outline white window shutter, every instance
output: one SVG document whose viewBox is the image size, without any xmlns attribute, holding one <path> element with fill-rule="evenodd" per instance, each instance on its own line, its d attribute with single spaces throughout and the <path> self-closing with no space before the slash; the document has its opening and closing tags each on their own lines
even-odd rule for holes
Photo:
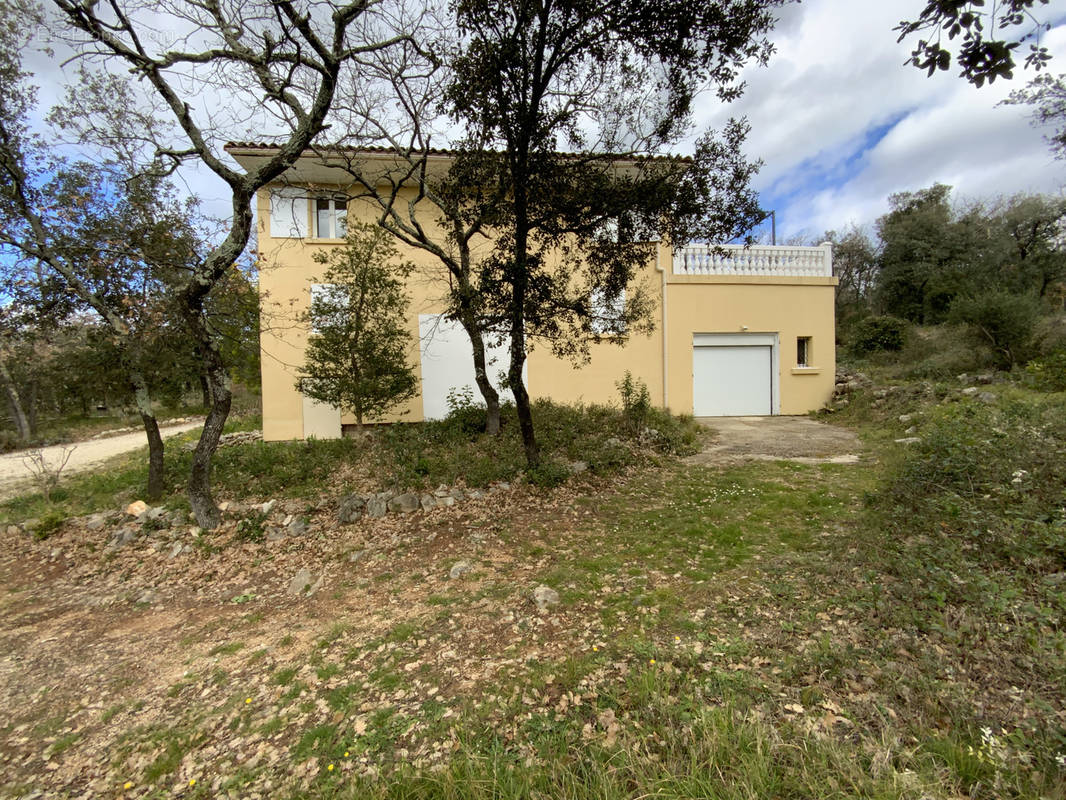
<svg viewBox="0 0 1066 800">
<path fill-rule="evenodd" d="M 303 190 L 293 187 L 282 187 L 270 189 L 270 235 L 274 238 L 306 238 L 308 234 L 308 200 Z"/>
</svg>

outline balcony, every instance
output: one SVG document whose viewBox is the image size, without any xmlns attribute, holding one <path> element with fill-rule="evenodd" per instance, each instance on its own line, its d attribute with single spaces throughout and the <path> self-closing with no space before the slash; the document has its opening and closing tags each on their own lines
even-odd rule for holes
<svg viewBox="0 0 1066 800">
<path fill-rule="evenodd" d="M 813 247 L 798 246 L 730 245 L 709 245 L 693 244 L 674 250 L 673 265 L 673 274 L 685 276 L 754 276 L 777 277 L 832 277 L 832 245 L 828 243 Z"/>
</svg>

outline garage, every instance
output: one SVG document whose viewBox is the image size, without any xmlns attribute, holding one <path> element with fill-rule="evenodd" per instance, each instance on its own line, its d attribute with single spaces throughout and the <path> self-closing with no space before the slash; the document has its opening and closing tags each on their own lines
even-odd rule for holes
<svg viewBox="0 0 1066 800">
<path fill-rule="evenodd" d="M 778 412 L 776 369 L 777 359 L 777 334 L 698 334 L 694 336 L 693 359 L 693 415 L 698 416 L 753 416 L 770 415 Z"/>
</svg>

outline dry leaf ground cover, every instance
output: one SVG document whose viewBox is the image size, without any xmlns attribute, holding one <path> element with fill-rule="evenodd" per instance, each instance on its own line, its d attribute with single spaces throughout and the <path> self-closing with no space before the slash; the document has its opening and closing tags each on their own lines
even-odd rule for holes
<svg viewBox="0 0 1066 800">
<path fill-rule="evenodd" d="M 1017 425 L 965 400 L 943 412 L 930 410 L 924 451 L 892 443 L 894 406 L 881 413 L 855 411 L 851 422 L 868 427 L 868 452 L 858 464 L 749 463 L 715 467 L 669 460 L 578 476 L 552 490 L 521 483 L 452 507 L 337 526 L 333 496 L 280 498 L 271 515 L 306 517 L 308 533 L 276 542 L 252 541 L 237 532 L 251 502 L 275 498 L 274 492 L 235 497 L 223 528 L 172 559 L 168 554 L 182 530 L 156 530 L 115 551 L 104 547 L 105 535 L 65 522 L 43 541 L 9 531 L 0 544 L 3 615 L 0 678 L 0 793 L 10 797 L 515 798 L 1064 797 L 1065 757 L 1062 525 L 1054 502 L 1061 436 L 1032 417 Z M 1029 495 L 997 471 L 969 470 L 979 494 L 926 493 L 928 480 L 901 498 L 909 472 L 932 464 L 940 481 L 965 447 L 941 464 L 936 443 L 953 434 L 958 408 L 974 409 L 976 430 L 1002 429 L 1012 463 L 1028 465 Z M 288 582 L 302 568 L 322 582 L 312 596 L 292 596 Z M 539 613 L 530 596 L 543 583 L 559 591 L 560 604 Z M 473 571 L 449 580 L 451 566 L 465 558 Z M 982 481 L 1000 481 L 1010 487 L 994 497 Z M 900 403 L 928 403 L 919 392 Z M 370 479 L 354 468 L 348 482 Z"/>
</svg>

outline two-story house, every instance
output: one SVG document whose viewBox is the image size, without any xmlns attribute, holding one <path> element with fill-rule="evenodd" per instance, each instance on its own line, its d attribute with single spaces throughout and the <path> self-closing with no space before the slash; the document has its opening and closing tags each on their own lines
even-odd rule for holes
<svg viewBox="0 0 1066 800">
<path fill-rule="evenodd" d="M 617 403 L 616 383 L 627 370 L 648 385 L 653 402 L 674 412 L 705 416 L 803 414 L 822 406 L 831 396 L 835 372 L 833 275 L 831 247 L 689 245 L 675 250 L 662 242 L 638 277 L 655 298 L 655 330 L 649 335 L 632 334 L 622 343 L 594 341 L 590 362 L 578 368 L 543 348 L 533 348 L 526 365 L 529 395 L 562 402 Z M 257 207 L 263 325 L 261 335 L 264 438 L 276 440 L 339 436 L 353 418 L 302 396 L 296 385 L 308 331 L 298 323 L 325 268 L 311 258 L 316 251 L 341 245 L 348 219 L 375 219 L 374 207 L 362 201 L 349 201 L 341 187 L 338 170 L 310 155 L 299 160 L 282 179 L 259 192 Z M 419 374 L 421 393 L 384 421 L 420 421 L 444 416 L 449 392 L 469 387 L 477 399 L 469 341 L 460 327 L 441 317 L 448 274 L 435 258 L 422 250 L 400 247 L 404 257 L 418 266 L 407 285 L 410 301 L 411 360 Z M 254 168 L 271 146 L 239 143 L 226 148 L 243 167 Z M 496 373 L 506 371 L 507 353 L 500 347 L 488 354 L 496 359 Z M 437 216 L 427 203 L 425 222 L 431 226 Z M 448 155 L 434 155 L 439 168 L 446 168 Z M 388 154 L 366 153 L 367 158 L 389 158 Z"/>
</svg>

